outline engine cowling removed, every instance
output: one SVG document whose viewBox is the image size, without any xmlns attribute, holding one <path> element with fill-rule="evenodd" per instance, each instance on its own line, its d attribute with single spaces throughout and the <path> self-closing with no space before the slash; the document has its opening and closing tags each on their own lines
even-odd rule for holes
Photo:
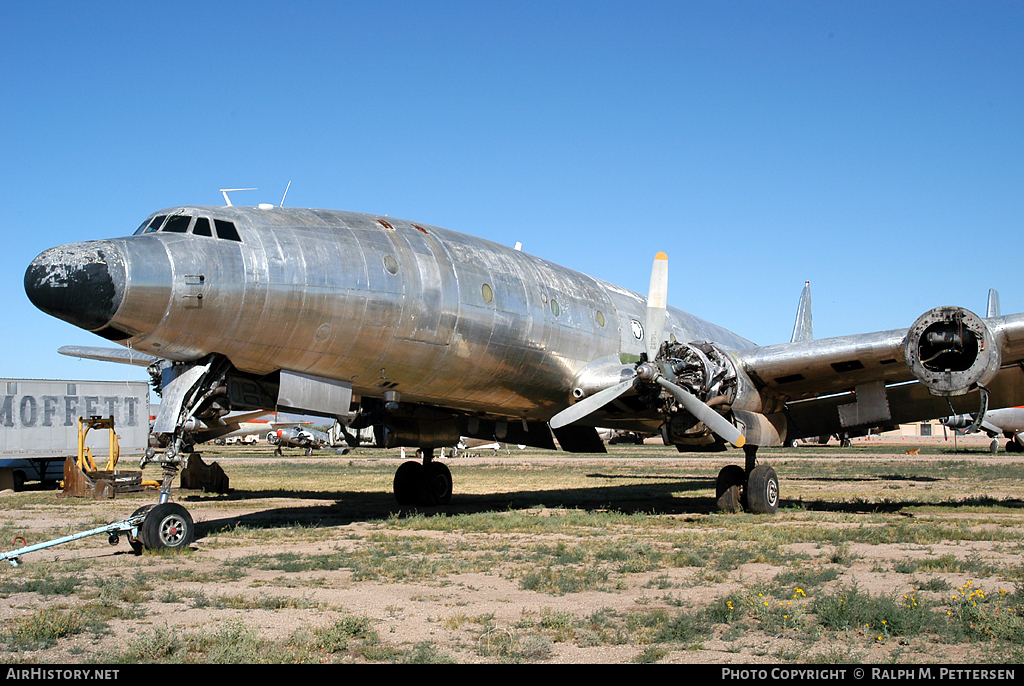
<svg viewBox="0 0 1024 686">
<path fill-rule="evenodd" d="M 744 374 L 739 373 L 735 363 L 728 353 L 708 341 L 697 341 L 686 344 L 675 341 L 665 341 L 661 347 L 655 361 L 664 376 L 705 404 L 729 418 L 736 411 L 745 407 L 748 399 L 758 394 Z M 638 384 L 637 393 L 644 404 L 660 413 L 664 420 L 661 429 L 664 442 L 678 446 L 708 446 L 715 444 L 724 449 L 724 442 L 712 432 L 711 428 L 690 413 L 671 392 L 655 383 Z M 754 410 L 760 409 L 760 404 L 748 408 Z"/>
<path fill-rule="evenodd" d="M 920 316 L 910 328 L 904 340 L 904 355 L 911 372 L 934 396 L 961 396 L 980 386 L 986 386 L 998 373 L 1001 363 L 1000 347 L 994 334 L 982 318 L 963 308 L 951 306 L 933 308 Z"/>
</svg>

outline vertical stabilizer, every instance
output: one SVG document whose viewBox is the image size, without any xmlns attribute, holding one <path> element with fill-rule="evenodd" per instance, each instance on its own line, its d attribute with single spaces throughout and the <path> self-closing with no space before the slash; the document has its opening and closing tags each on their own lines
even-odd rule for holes
<svg viewBox="0 0 1024 686">
<path fill-rule="evenodd" d="M 986 316 L 987 318 L 1000 316 L 999 295 L 995 289 L 990 289 L 988 295 L 987 313 Z"/>
<path fill-rule="evenodd" d="M 813 340 L 811 300 L 809 281 L 806 281 L 799 300 L 795 323 L 792 335 L 791 342 L 804 342 Z"/>
</svg>

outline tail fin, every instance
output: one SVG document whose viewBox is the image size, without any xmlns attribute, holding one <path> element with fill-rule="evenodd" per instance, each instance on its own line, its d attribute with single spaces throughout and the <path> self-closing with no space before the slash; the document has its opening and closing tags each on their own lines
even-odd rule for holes
<svg viewBox="0 0 1024 686">
<path fill-rule="evenodd" d="M 804 342 L 813 340 L 812 312 L 811 305 L 811 298 L 809 281 L 806 281 L 799 302 L 791 342 Z"/>
<path fill-rule="evenodd" d="M 988 295 L 987 313 L 986 316 L 988 318 L 1000 316 L 999 295 L 995 289 L 990 289 Z"/>
</svg>

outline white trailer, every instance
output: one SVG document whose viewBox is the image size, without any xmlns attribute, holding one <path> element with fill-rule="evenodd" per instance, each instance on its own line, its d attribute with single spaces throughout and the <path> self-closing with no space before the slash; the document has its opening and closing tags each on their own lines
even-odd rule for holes
<svg viewBox="0 0 1024 686">
<path fill-rule="evenodd" d="M 95 381 L 0 379 L 0 456 L 0 482 L 13 478 L 13 486 L 18 487 L 26 481 L 56 481 L 62 478 L 64 458 L 78 454 L 78 417 L 113 416 L 121 455 L 142 455 L 149 445 L 149 384 L 142 381 Z M 98 463 L 110 455 L 106 432 L 90 432 L 87 443 Z"/>
</svg>

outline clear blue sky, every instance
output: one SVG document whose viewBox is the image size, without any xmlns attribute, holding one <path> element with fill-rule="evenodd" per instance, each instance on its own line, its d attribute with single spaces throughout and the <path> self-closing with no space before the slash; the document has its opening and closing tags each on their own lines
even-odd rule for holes
<svg viewBox="0 0 1024 686">
<path fill-rule="evenodd" d="M 811 280 L 816 338 L 905 327 L 929 307 L 956 303 L 983 314 L 988 287 L 999 289 L 1004 313 L 1024 311 L 1020 247 L 1024 217 L 1024 1 L 962 2 L 422 2 L 369 2 L 5 2 L 0 29 L 0 217 L 3 240 L 0 377 L 100 379 L 145 378 L 141 370 L 59 356 L 60 344 L 108 345 L 106 341 L 37 311 L 24 296 L 23 271 L 39 252 L 61 243 L 127 235 L 155 209 L 182 204 L 222 204 L 218 188 L 255 186 L 259 192 L 234 195 L 235 204 L 277 203 L 291 180 L 287 204 L 390 214 L 492 239 L 644 293 L 654 253 L 662 249 L 670 255 L 670 303 L 763 344 L 788 340 L 802 283 Z"/>
</svg>

